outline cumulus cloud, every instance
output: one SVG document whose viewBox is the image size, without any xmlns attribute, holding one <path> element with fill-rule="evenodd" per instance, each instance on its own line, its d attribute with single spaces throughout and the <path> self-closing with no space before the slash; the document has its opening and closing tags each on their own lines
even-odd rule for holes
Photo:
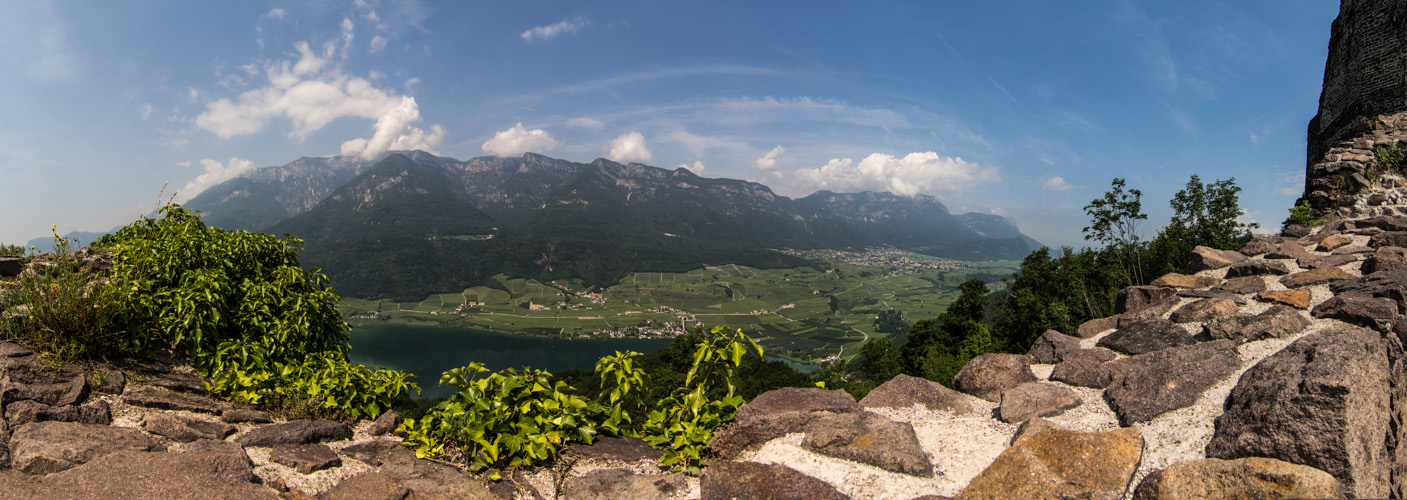
<svg viewBox="0 0 1407 500">
<path fill-rule="evenodd" d="M 611 160 L 622 163 L 641 162 L 651 161 L 652 155 L 646 144 L 644 136 L 638 132 L 633 131 L 618 137 L 611 142 L 608 156 Z"/>
<path fill-rule="evenodd" d="M 762 157 L 754 161 L 754 167 L 763 170 L 771 170 L 777 168 L 777 159 L 786 151 L 782 146 L 778 145 Z"/>
<path fill-rule="evenodd" d="M 551 25 L 534 27 L 522 32 L 520 36 L 526 41 L 532 42 L 534 39 L 543 40 L 548 40 L 563 34 L 573 34 L 590 23 L 582 18 L 574 18 L 572 19 L 567 19 Z"/>
<path fill-rule="evenodd" d="M 685 163 L 681 163 L 678 168 L 682 168 L 686 169 L 690 171 L 696 175 L 702 175 L 706 169 L 706 166 L 700 161 L 696 160 L 692 165 Z"/>
<path fill-rule="evenodd" d="M 200 164 L 204 167 L 205 172 L 179 189 L 176 195 L 176 203 L 183 203 L 188 201 L 208 188 L 241 175 L 254 169 L 253 161 L 232 157 L 228 163 L 224 164 L 212 159 L 201 159 Z M 177 164 L 184 166 L 190 166 L 189 161 Z"/>
<path fill-rule="evenodd" d="M 996 168 L 969 162 L 953 157 L 942 157 L 933 152 L 915 152 L 900 158 L 885 154 L 872 154 L 857 163 L 849 158 L 831 160 L 820 168 L 796 170 L 793 176 L 797 188 L 843 192 L 856 191 L 886 191 L 903 196 L 911 196 L 939 191 L 960 191 L 981 182 L 995 182 L 1001 180 Z"/>
<path fill-rule="evenodd" d="M 485 142 L 481 147 L 486 152 L 501 157 L 508 157 L 519 156 L 527 152 L 544 152 L 555 148 L 561 144 L 543 129 L 526 130 L 520 122 L 514 126 L 504 131 L 496 132 L 493 138 Z"/>
<path fill-rule="evenodd" d="M 291 122 L 290 138 L 300 141 L 338 118 L 357 117 L 375 120 L 372 137 L 349 140 L 341 146 L 343 154 L 376 155 L 388 149 L 423 149 L 434 153 L 446 133 L 440 125 L 431 125 L 428 132 L 411 124 L 421 121 L 418 105 L 413 97 L 396 95 L 391 91 L 378 88 L 367 79 L 346 74 L 332 60 L 338 52 L 338 44 L 329 40 L 317 54 L 307 42 L 297 43 L 298 59 L 267 62 L 254 68 L 254 73 L 266 80 L 262 86 L 242 93 L 235 99 L 223 98 L 207 103 L 204 111 L 194 119 L 197 126 L 224 138 L 260 132 L 273 118 L 285 118 Z"/>
<path fill-rule="evenodd" d="M 1041 189 L 1056 191 L 1063 191 L 1072 189 L 1074 187 L 1069 184 L 1060 176 L 1051 176 L 1042 182 Z"/>
<path fill-rule="evenodd" d="M 387 40 L 384 36 L 376 35 L 370 40 L 369 52 L 374 54 L 384 50 L 387 44 Z"/>
</svg>

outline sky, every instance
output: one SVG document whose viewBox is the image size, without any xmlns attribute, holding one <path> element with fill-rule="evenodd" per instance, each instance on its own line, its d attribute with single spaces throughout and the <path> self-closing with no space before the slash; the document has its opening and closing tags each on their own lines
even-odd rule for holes
<svg viewBox="0 0 1407 500">
<path fill-rule="evenodd" d="M 0 186 L 0 243 L 21 243 L 50 231 L 104 231 L 131 221 L 167 198 L 180 202 L 250 169 L 286 164 L 302 156 L 373 155 L 386 150 L 419 149 L 458 159 L 534 152 L 581 163 L 604 158 L 764 183 L 783 196 L 802 197 L 821 189 L 934 195 L 955 213 L 978 212 L 1009 216 L 1023 232 L 1048 245 L 1083 245 L 1084 207 L 1120 177 L 1142 192 L 1150 235 L 1171 216 L 1167 201 L 1196 174 L 1205 182 L 1235 177 L 1247 221 L 1273 232 L 1303 189 L 1306 124 L 1316 113 L 1335 2 L 1324 0 L 1135 2 L 1129 0 L 972 2 L 344 1 L 151 2 L 0 2 Z"/>
</svg>

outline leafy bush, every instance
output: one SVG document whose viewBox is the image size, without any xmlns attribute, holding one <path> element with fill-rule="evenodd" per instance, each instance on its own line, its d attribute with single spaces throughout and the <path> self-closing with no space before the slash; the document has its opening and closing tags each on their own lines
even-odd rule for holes
<svg viewBox="0 0 1407 500">
<path fill-rule="evenodd" d="M 1286 226 L 1295 225 L 1318 226 L 1328 222 L 1322 219 L 1315 219 L 1312 214 L 1312 208 L 1307 200 L 1303 200 L 1297 205 L 1289 209 L 1291 215 L 1282 223 Z"/>
<path fill-rule="evenodd" d="M 1390 147 L 1379 145 L 1374 150 L 1374 154 L 1379 166 L 1388 171 L 1393 172 L 1399 172 L 1407 161 L 1407 152 L 1395 145 Z"/>
<path fill-rule="evenodd" d="M 0 308 L 10 318 L 0 318 L 0 335 L 9 340 L 16 341 L 33 349 L 53 355 L 53 362 L 60 363 L 82 358 L 110 356 L 121 352 L 121 321 L 124 297 L 121 289 L 92 269 L 70 251 L 70 242 L 59 235 L 54 228 L 53 233 L 56 251 L 23 271 L 16 281 L 3 283 L 5 290 L 0 290 Z"/>
<path fill-rule="evenodd" d="M 754 350 L 760 358 L 763 351 L 759 344 L 740 330 L 729 331 L 728 327 L 720 325 L 711 330 L 709 337 L 696 348 L 692 367 L 686 376 L 684 384 L 659 403 L 659 408 L 651 412 L 641 431 L 641 437 L 652 446 L 666 450 L 660 461 L 662 465 L 682 467 L 686 473 L 696 475 L 701 471 L 707 448 L 717 428 L 732 420 L 737 407 L 743 403 L 743 398 L 734 395 L 736 387 L 733 376 L 749 349 Z M 708 392 L 717 387 L 726 388 L 726 396 L 716 399 L 709 399 Z"/>
<path fill-rule="evenodd" d="M 20 257 L 24 256 L 25 250 L 23 246 L 4 244 L 0 244 L 0 257 Z"/>
</svg>

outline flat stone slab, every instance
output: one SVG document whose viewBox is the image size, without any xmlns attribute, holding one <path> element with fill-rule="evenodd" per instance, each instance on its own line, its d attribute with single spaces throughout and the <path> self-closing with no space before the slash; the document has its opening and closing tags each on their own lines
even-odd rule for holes
<svg viewBox="0 0 1407 500">
<path fill-rule="evenodd" d="M 48 474 L 69 469 L 107 454 L 122 450 L 149 451 L 160 451 L 165 448 L 153 438 L 136 429 L 70 422 L 58 422 L 46 421 L 26 424 L 15 429 L 10 438 L 10 448 L 13 468 L 28 474 Z"/>
<path fill-rule="evenodd" d="M 1171 348 L 1112 361 L 1102 367 L 1109 372 L 1110 382 L 1103 394 L 1123 426 L 1146 422 L 1166 412 L 1190 406 L 1198 400 L 1204 391 L 1237 371 L 1241 365 L 1236 342 L 1229 340 L 1217 340 L 1209 342 Z"/>
<path fill-rule="evenodd" d="M 84 372 L 77 364 L 69 363 L 55 373 L 42 369 L 35 364 L 34 357 L 24 355 L 7 358 L 9 362 L 0 373 L 0 393 L 5 393 L 5 401 L 24 400 L 31 400 L 52 406 L 77 404 L 85 401 L 88 395 L 88 388 Z"/>
<path fill-rule="evenodd" d="M 935 382 L 903 374 L 900 374 L 872 390 L 858 404 L 864 408 L 889 407 L 904 408 L 920 405 L 931 411 L 950 411 L 960 415 L 972 412 L 969 402 L 970 396 L 955 391 Z"/>
<path fill-rule="evenodd" d="M 817 388 L 781 388 L 761 394 L 750 402 L 739 407 L 736 413 L 735 422 L 740 425 L 747 425 L 773 415 L 795 412 L 828 411 L 838 413 L 858 412 L 861 408 L 850 394 L 842 390 L 828 390 Z"/>
<path fill-rule="evenodd" d="M 953 389 L 993 402 L 1000 402 L 1002 392 L 1020 384 L 1038 380 L 1030 369 L 1031 357 L 1024 355 L 997 353 L 989 353 L 973 357 L 952 380 Z"/>
<path fill-rule="evenodd" d="M 1263 277 L 1259 276 L 1246 276 L 1228 279 L 1215 289 L 1233 293 L 1240 294 L 1254 293 L 1266 290 L 1267 286 Z"/>
<path fill-rule="evenodd" d="M 1325 267 L 1317 269 L 1291 274 L 1280 278 L 1280 283 L 1289 288 L 1299 288 L 1357 278 L 1357 277 L 1337 267 Z"/>
<path fill-rule="evenodd" d="M 221 414 L 221 420 L 227 423 L 272 423 L 273 421 L 268 414 L 260 411 L 244 409 L 226 409 Z"/>
<path fill-rule="evenodd" d="M 1037 417 L 1050 417 L 1058 415 L 1069 409 L 1080 406 L 1083 402 L 1076 393 L 1068 388 L 1055 384 L 1040 382 L 1029 382 L 1003 392 L 1001 404 L 998 411 L 999 420 L 1010 423 L 1018 423 Z"/>
<path fill-rule="evenodd" d="M 235 441 L 245 447 L 269 447 L 294 444 L 307 444 L 350 439 L 354 436 L 352 429 L 344 424 L 327 420 L 298 420 L 290 422 L 257 427 L 236 437 Z"/>
<path fill-rule="evenodd" d="M 975 477 L 955 498 L 961 500 L 991 499 L 1060 498 L 1116 499 L 1121 497 L 1133 475 L 1141 458 L 1144 444 L 1137 428 L 1126 428 L 1100 433 L 1088 433 L 1068 430 L 1049 424 L 1046 428 L 1020 435 L 993 463 Z"/>
<path fill-rule="evenodd" d="M 142 427 L 149 432 L 166 437 L 178 442 L 187 443 L 202 439 L 222 440 L 237 431 L 233 425 L 220 422 L 189 418 L 163 412 L 149 412 L 143 418 Z"/>
<path fill-rule="evenodd" d="M 601 469 L 567 479 L 563 488 L 563 498 L 586 500 L 652 500 L 671 497 L 688 489 L 687 482 L 682 473 L 660 475 L 638 474 L 626 469 Z"/>
<path fill-rule="evenodd" d="M 310 474 L 317 471 L 341 466 L 342 461 L 335 451 L 323 444 L 299 444 L 297 445 L 280 445 L 273 448 L 269 456 L 271 461 L 291 467 L 301 474 Z"/>
<path fill-rule="evenodd" d="M 824 415 L 812 420 L 805 428 L 806 436 L 801 443 L 802 447 L 820 454 L 867 464 L 893 472 L 923 477 L 932 477 L 933 469 L 910 424 L 903 422 L 896 422 L 876 413 L 866 411 L 859 413 Z"/>
<path fill-rule="evenodd" d="M 1262 457 L 1252 457 L 1236 460 L 1203 459 L 1180 462 L 1147 475 L 1134 491 L 1133 500 L 1198 500 L 1210 498 L 1265 499 L 1278 498 L 1339 498 L 1343 496 L 1339 481 L 1324 471 L 1310 467 Z"/>
<path fill-rule="evenodd" d="M 1310 325 L 1311 321 L 1301 313 L 1287 306 L 1278 304 L 1257 315 L 1248 315 L 1244 314 L 1223 318 L 1204 325 L 1203 333 L 1212 339 L 1228 339 L 1240 342 L 1255 341 L 1270 338 L 1282 338 L 1301 332 Z"/>
<path fill-rule="evenodd" d="M 11 473 L 0 473 L 0 499 L 53 499 L 76 500 L 149 499 L 274 500 L 278 498 L 277 491 L 254 482 L 256 478 L 247 457 L 222 452 L 202 451 L 175 453 L 155 453 L 123 450 L 111 453 L 65 471 L 40 477 Z"/>
<path fill-rule="evenodd" d="M 187 411 L 219 415 L 223 410 L 223 406 L 210 398 L 173 391 L 164 387 L 129 384 L 123 395 L 124 401 L 132 405 L 158 409 Z"/>
<path fill-rule="evenodd" d="M 700 478 L 701 500 L 764 499 L 782 499 L 787 498 L 825 500 L 848 500 L 849 498 L 822 480 L 811 477 L 783 465 L 719 460 L 711 463 L 704 469 Z"/>
<path fill-rule="evenodd" d="M 1182 327 L 1164 318 L 1153 318 L 1124 326 L 1101 339 L 1096 345 L 1127 355 L 1136 355 L 1177 346 L 1196 343 L 1195 339 Z"/>
</svg>

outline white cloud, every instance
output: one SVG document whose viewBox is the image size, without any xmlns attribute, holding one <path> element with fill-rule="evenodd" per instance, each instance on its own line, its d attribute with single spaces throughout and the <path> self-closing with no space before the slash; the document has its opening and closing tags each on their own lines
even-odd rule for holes
<svg viewBox="0 0 1407 500">
<path fill-rule="evenodd" d="M 177 162 L 176 165 L 181 166 L 187 168 L 189 168 L 191 164 L 191 161 L 187 160 L 185 161 Z"/>
<path fill-rule="evenodd" d="M 264 17 L 276 19 L 283 19 L 286 13 L 284 9 L 280 8 L 272 8 L 269 12 L 264 15 Z"/>
<path fill-rule="evenodd" d="M 570 119 L 566 123 L 566 125 L 572 127 L 592 129 L 599 129 L 603 127 L 604 123 L 596 119 L 588 117 L 579 117 Z"/>
<path fill-rule="evenodd" d="M 332 41 L 324 44 L 322 54 L 315 53 L 306 41 L 295 44 L 299 55 L 296 61 L 288 60 L 265 62 L 253 72 L 267 80 L 263 86 L 244 92 L 234 99 L 223 98 L 207 103 L 204 111 L 194 119 L 197 126 L 226 139 L 263 130 L 273 118 L 286 118 L 293 125 L 288 137 L 301 141 L 338 118 L 357 117 L 376 120 L 371 137 L 346 141 L 342 147 L 343 154 L 375 155 L 388 149 L 423 149 L 434 153 L 446 133 L 438 124 L 430 126 L 429 131 L 410 125 L 421 120 L 417 103 L 413 97 L 396 95 L 393 91 L 380 89 L 367 79 L 346 74 L 331 60 L 337 51 Z"/>
<path fill-rule="evenodd" d="M 763 170 L 771 170 L 777 168 L 777 159 L 786 151 L 782 146 L 778 145 L 762 157 L 754 161 L 754 167 Z"/>
<path fill-rule="evenodd" d="M 504 131 L 496 132 L 493 138 L 485 142 L 481 147 L 486 152 L 501 157 L 510 157 L 519 156 L 527 152 L 544 152 L 555 148 L 561 144 L 543 129 L 526 130 L 520 122 L 514 126 Z"/>
<path fill-rule="evenodd" d="M 341 26 L 341 30 L 343 41 L 342 52 L 344 60 L 352 45 L 354 38 L 355 27 L 350 18 L 344 17 Z"/>
<path fill-rule="evenodd" d="M 696 160 L 692 165 L 685 163 L 680 164 L 678 168 L 682 168 L 686 169 L 690 171 L 696 175 L 702 175 L 707 167 L 700 161 Z"/>
<path fill-rule="evenodd" d="M 622 163 L 641 162 L 651 161 L 652 155 L 646 144 L 644 136 L 638 132 L 633 131 L 618 137 L 611 142 L 608 158 L 614 161 Z"/>
<path fill-rule="evenodd" d="M 532 42 L 535 39 L 548 40 L 563 34 L 573 34 L 590 23 L 582 18 L 574 18 L 572 19 L 567 19 L 551 25 L 534 27 L 522 32 L 520 36 L 526 41 Z"/>
<path fill-rule="evenodd" d="M 148 120 L 155 109 L 153 105 L 149 103 L 143 103 L 139 108 L 139 112 L 143 120 Z"/>
<path fill-rule="evenodd" d="M 369 52 L 374 54 L 384 50 L 387 44 L 387 40 L 384 36 L 376 35 L 370 40 Z"/>
<path fill-rule="evenodd" d="M 253 161 L 232 157 L 228 163 L 224 164 L 212 159 L 201 159 L 200 163 L 206 171 L 177 191 L 176 198 L 176 203 L 184 203 L 212 186 L 237 177 L 254 169 Z M 177 164 L 184 166 L 190 166 L 190 161 Z"/>
<path fill-rule="evenodd" d="M 903 196 L 912 196 L 939 191 L 961 191 L 981 182 L 995 182 L 1000 180 L 997 169 L 951 157 L 942 157 L 933 152 L 915 152 L 900 158 L 885 154 L 871 154 L 857 164 L 850 158 L 833 159 L 818 169 L 797 169 L 792 177 L 798 189 L 828 190 L 840 192 L 863 191 L 886 191 Z"/>
<path fill-rule="evenodd" d="M 1060 176 L 1052 176 L 1043 181 L 1041 187 L 1046 190 L 1059 191 L 1072 190 L 1073 186 L 1069 184 Z"/>
</svg>

